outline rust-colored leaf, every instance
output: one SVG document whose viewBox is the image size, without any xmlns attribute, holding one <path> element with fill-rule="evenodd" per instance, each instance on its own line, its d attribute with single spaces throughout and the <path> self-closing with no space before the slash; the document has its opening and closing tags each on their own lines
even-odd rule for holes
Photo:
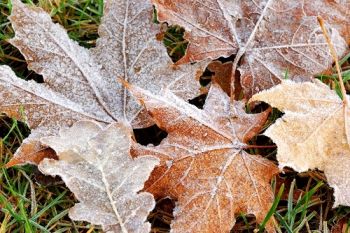
<svg viewBox="0 0 350 233">
<path fill-rule="evenodd" d="M 225 92 L 229 96 L 233 95 L 232 98 L 238 100 L 240 97 L 242 89 L 241 88 L 239 81 L 239 77 L 235 71 L 234 73 L 233 67 L 233 63 L 231 62 L 227 62 L 223 63 L 219 61 L 214 61 L 207 66 L 208 70 L 214 73 L 212 80 L 213 83 L 217 83 Z"/>
<path fill-rule="evenodd" d="M 6 164 L 7 169 L 8 168 L 18 164 L 29 163 L 38 164 L 45 158 L 58 159 L 58 158 L 54 150 L 51 149 L 41 145 L 39 141 L 33 141 L 29 140 L 25 140 L 22 144 L 19 150 L 16 153 L 18 154 L 11 161 Z"/>
<path fill-rule="evenodd" d="M 217 83 L 224 91 L 228 96 L 231 96 L 231 84 L 235 77 L 234 75 L 233 68 L 233 63 L 231 62 L 223 63 L 219 61 L 215 61 L 211 63 L 207 67 L 211 72 L 215 73 L 214 74 L 212 78 L 212 82 Z"/>
<path fill-rule="evenodd" d="M 179 0 L 175 1 L 169 0 L 151 0 L 156 7 L 158 15 L 158 20 L 167 22 L 170 24 L 177 24 L 185 28 L 186 32 L 184 38 L 190 41 L 187 52 L 183 58 L 177 63 L 186 63 L 203 60 L 207 58 L 215 59 L 222 55 L 227 57 L 238 51 L 238 45 L 235 38 L 234 27 L 231 21 L 231 17 L 228 13 L 222 1 L 208 0 L 199 1 L 195 0 Z"/>
<path fill-rule="evenodd" d="M 146 184 L 145 190 L 154 194 L 156 198 L 169 196 L 178 201 L 174 213 L 175 219 L 171 226 L 173 232 L 229 232 L 235 222 L 235 215 L 242 212 L 253 214 L 257 217 L 257 221 L 261 222 L 270 208 L 273 198 L 273 194 L 269 183 L 272 176 L 278 172 L 277 167 L 271 162 L 258 155 L 251 155 L 244 151 L 247 141 L 259 132 L 266 120 L 268 112 L 256 114 L 245 114 L 243 102 L 235 102 L 230 104 L 230 99 L 215 83 L 210 90 L 203 111 L 183 101 L 167 90 L 160 96 L 153 94 L 129 84 L 130 91 L 142 102 L 153 117 L 158 126 L 167 131 L 168 135 L 157 147 L 145 147 L 135 144 L 133 150 L 133 156 L 152 155 L 161 159 L 161 166 L 157 167 Z M 271 220 L 267 228 L 273 232 Z"/>
<path fill-rule="evenodd" d="M 344 1 L 340 2 L 324 0 L 315 1 L 293 0 L 263 0 L 253 1 L 231 0 L 207 0 L 203 1 L 189 0 L 172 1 L 168 0 L 152 0 L 157 9 L 159 20 L 182 26 L 186 29 L 185 37 L 189 42 L 187 53 L 178 63 L 184 63 L 200 61 L 207 58 L 227 57 L 235 53 L 234 70 L 239 70 L 241 74 L 241 84 L 247 98 L 258 91 L 269 88 L 277 84 L 286 77 L 299 81 L 309 80 L 313 76 L 329 68 L 332 63 L 332 58 L 329 53 L 317 20 L 318 14 L 326 20 L 340 58 L 349 51 L 347 44 L 350 40 L 350 1 Z"/>
<path fill-rule="evenodd" d="M 331 231 L 331 233 L 349 233 L 350 226 L 349 225 L 349 215 L 346 216 L 338 220 L 332 228 Z"/>
</svg>

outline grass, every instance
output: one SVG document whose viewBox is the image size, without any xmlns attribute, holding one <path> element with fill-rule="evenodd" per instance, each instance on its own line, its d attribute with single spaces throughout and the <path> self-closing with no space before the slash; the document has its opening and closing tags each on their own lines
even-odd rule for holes
<svg viewBox="0 0 350 233">
<path fill-rule="evenodd" d="M 5 169 L 4 165 L 11 157 L 23 140 L 29 135 L 29 130 L 24 124 L 13 119 L 8 118 L 4 115 L 0 115 L 0 216 L 0 233 L 11 232 L 89 232 L 102 232 L 99 228 L 85 222 L 73 222 L 68 217 L 68 209 L 73 206 L 76 201 L 73 194 L 68 190 L 60 180 L 41 175 L 35 166 L 28 165 Z M 332 210 L 333 198 L 333 192 L 327 184 L 323 173 L 317 170 L 299 174 L 289 169 L 285 169 L 284 173 L 279 174 L 272 182 L 271 186 L 275 192 L 276 197 L 272 207 L 261 225 L 256 224 L 254 216 L 240 214 L 232 232 L 253 232 L 256 228 L 262 233 L 268 220 L 274 218 L 277 224 L 276 228 L 278 232 L 330 232 L 330 228 L 339 227 L 338 223 L 349 224 L 350 208 L 340 207 Z M 103 11 L 103 0 L 42 0 L 34 1 L 26 0 L 27 4 L 35 4 L 45 9 L 52 17 L 54 21 L 59 23 L 67 29 L 70 37 L 81 45 L 88 48 L 94 46 L 97 38 L 97 30 Z M 7 40 L 13 37 L 13 31 L 7 17 L 11 9 L 11 4 L 6 0 L 0 2 L 0 64 L 10 65 L 21 78 L 42 81 L 41 76 L 29 71 L 23 58 L 17 49 L 10 45 Z M 174 202 L 168 199 L 158 200 L 157 208 L 148 217 L 153 226 L 152 232 L 168 232 L 174 206 Z M 188 43 L 182 39 L 184 31 L 179 27 L 165 27 L 163 41 L 174 61 L 178 59 L 184 54 Z M 319 75 L 319 79 L 327 83 L 336 90 L 340 89 L 333 71 L 326 75 Z M 350 74 L 349 55 L 341 60 L 344 70 L 342 76 L 349 90 Z M 275 160 L 276 148 L 269 149 L 250 149 L 250 153 L 261 154 L 270 159 Z M 251 143 L 255 145 L 273 145 L 270 139 L 258 135 Z M 267 122 L 266 128 L 282 115 L 275 109 Z"/>
<path fill-rule="evenodd" d="M 341 98 L 341 92 L 337 74 L 335 69 L 332 69 L 332 70 L 331 74 L 325 74 L 317 75 L 316 78 L 325 83 L 328 83 L 332 89 L 334 89 Z M 349 61 L 350 57 L 350 53 L 343 58 L 339 61 L 339 65 L 342 66 L 343 66 L 343 70 L 341 74 L 342 74 L 342 78 L 347 90 L 350 90 L 350 83 L 349 85 L 350 77 L 350 66 Z"/>
<path fill-rule="evenodd" d="M 8 118 L 2 115 L 0 118 L 1 139 L 0 144 L 0 165 L 1 169 L 0 174 L 0 205 L 1 209 L 0 216 L 0 232 L 80 232 L 87 230 L 90 232 L 98 232 L 98 229 L 85 223 L 73 223 L 67 216 L 67 210 L 74 205 L 75 200 L 74 197 L 64 185 L 56 179 L 41 176 L 35 166 L 20 166 L 9 169 L 4 169 L 4 164 L 8 161 L 12 154 L 29 132 L 27 128 L 24 124 Z"/>
</svg>

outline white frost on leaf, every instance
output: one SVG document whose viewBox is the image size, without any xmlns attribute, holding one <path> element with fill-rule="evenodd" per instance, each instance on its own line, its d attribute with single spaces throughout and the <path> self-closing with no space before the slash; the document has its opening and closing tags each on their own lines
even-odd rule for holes
<svg viewBox="0 0 350 233">
<path fill-rule="evenodd" d="M 331 67 L 333 61 L 329 52 L 316 17 L 320 14 L 326 22 L 339 57 L 350 52 L 346 42 L 350 40 L 349 28 L 350 24 L 350 2 L 342 4 L 326 0 L 311 1 L 299 0 L 261 0 L 253 1 L 231 0 L 180 0 L 174 1 L 152 0 L 157 10 L 159 21 L 180 25 L 186 29 L 185 37 L 189 42 L 186 54 L 179 62 L 180 64 L 198 61 L 208 58 L 213 59 L 235 55 L 234 64 L 234 70 L 239 70 L 241 75 L 241 85 L 245 95 L 248 99 L 253 94 L 278 84 L 285 76 L 287 71 L 289 78 L 300 81 L 308 81 L 313 76 Z"/>
<path fill-rule="evenodd" d="M 40 84 L 31 84 L 21 80 L 8 83 L 6 88 L 2 88 L 1 94 L 10 98 L 17 98 L 8 100 L 13 105 L 6 105 L 0 104 L 0 111 L 7 113 L 17 111 L 22 105 L 30 128 L 36 134 L 29 136 L 35 140 L 48 134 L 54 135 L 60 127 L 67 126 L 67 117 L 71 126 L 76 120 L 93 119 L 106 125 L 121 120 L 127 122 L 134 127 L 146 127 L 154 123 L 146 112 L 142 110 L 142 106 L 135 102 L 121 84 L 117 82 L 118 78 L 125 79 L 155 93 L 166 87 L 185 100 L 191 99 L 199 94 L 200 90 L 199 78 L 206 66 L 207 61 L 193 65 L 174 66 L 161 41 L 157 41 L 156 36 L 160 27 L 152 22 L 153 7 L 149 2 L 141 0 L 127 0 L 119 1 L 105 0 L 104 16 L 99 29 L 100 38 L 97 43 L 97 47 L 91 50 L 82 47 L 68 37 L 67 33 L 61 25 L 53 23 L 49 15 L 43 9 L 27 5 L 18 0 L 12 0 L 13 7 L 10 20 L 15 32 L 15 37 L 9 41 L 21 51 L 27 62 L 29 68 L 39 74 L 43 75 L 44 83 Z M 35 163 L 35 150 L 29 153 L 34 155 L 25 157 L 20 148 L 17 152 L 13 164 L 29 162 Z M 41 91 L 30 94 L 17 91 L 16 82 L 27 83 L 31 86 L 35 85 Z M 45 95 L 50 103 L 50 108 L 43 108 L 38 111 L 39 107 L 33 103 L 37 96 Z M 7 79 L 8 71 L 0 74 L 3 80 Z M 61 105 L 70 105 L 69 111 L 65 108 L 61 110 Z M 58 105 L 53 99 L 62 101 Z M 58 116 L 52 121 L 52 115 Z M 27 96 L 20 101 L 22 95 Z M 74 112 L 74 118 L 70 115 Z"/>
<path fill-rule="evenodd" d="M 97 41 L 97 47 L 92 50 L 92 54 L 96 60 L 102 67 L 105 97 L 109 103 L 108 105 L 119 119 L 125 118 L 132 122 L 134 126 L 138 127 L 149 126 L 153 121 L 145 114 L 141 112 L 141 106 L 131 96 L 124 86 L 117 82 L 118 77 L 135 85 L 140 86 L 157 94 L 163 88 L 167 88 L 173 91 L 176 95 L 181 97 L 186 100 L 196 97 L 199 93 L 199 76 L 205 69 L 208 63 L 206 61 L 193 65 L 175 66 L 168 55 L 165 46 L 154 37 L 160 32 L 159 25 L 153 23 L 153 7 L 150 1 L 136 0 L 130 0 L 128 1 L 105 1 L 104 15 L 99 30 L 100 37 Z"/>
<path fill-rule="evenodd" d="M 32 81 L 26 81 L 17 77 L 13 71 L 7 66 L 0 66 L 0 100 L 1 98 L 0 108 L 1 112 L 9 116 L 25 122 L 32 129 L 29 137 L 24 140 L 21 146 L 16 153 L 20 156 L 16 156 L 12 161 L 15 165 L 17 163 L 30 162 L 35 163 L 40 160 L 38 154 L 43 149 L 39 142 L 39 137 L 56 134 L 60 127 L 66 127 L 81 119 L 95 120 L 104 124 L 108 123 L 108 118 L 100 117 L 96 114 L 90 113 L 85 111 L 82 106 L 51 90 L 42 85 Z"/>
<path fill-rule="evenodd" d="M 276 144 L 278 148 L 277 153 L 277 157 L 280 167 L 288 166 L 299 172 L 304 172 L 308 170 L 317 168 L 324 171 L 329 184 L 334 190 L 335 201 L 334 206 L 343 205 L 350 206 L 349 184 L 350 184 L 350 142 L 349 138 L 350 127 L 349 123 L 350 115 L 350 111 L 349 106 L 345 105 L 336 93 L 320 82 L 310 83 L 297 83 L 287 80 L 272 89 L 258 93 L 252 97 L 251 101 L 263 101 L 280 110 L 285 114 L 266 130 L 265 135 L 271 138 Z"/>
<path fill-rule="evenodd" d="M 210 233 L 214 232 L 223 233 L 229 232 L 235 223 L 235 216 L 240 213 L 254 214 L 258 223 L 263 221 L 271 206 L 273 199 L 270 183 L 271 178 L 278 172 L 278 168 L 270 161 L 259 155 L 251 155 L 244 151 L 247 142 L 261 130 L 269 114 L 269 110 L 256 114 L 246 114 L 245 109 L 245 104 L 241 101 L 230 102 L 230 97 L 215 83 L 210 89 L 203 109 L 198 108 L 175 96 L 172 92 L 165 90 L 158 96 L 138 87 L 129 84 L 129 89 L 145 106 L 152 115 L 159 128 L 165 130 L 169 135 L 157 146 L 146 147 L 135 143 L 132 146 L 132 156 L 152 155 L 160 159 L 160 166 L 156 167 L 151 176 L 145 185 L 145 190 L 152 193 L 157 198 L 169 197 L 177 200 L 174 216 L 171 227 L 173 233 L 193 233 L 197 232 Z M 265 225 L 268 232 L 274 232 L 272 220 Z"/>
<path fill-rule="evenodd" d="M 143 187 L 151 172 L 160 161 L 152 156 L 146 156 L 132 159 L 130 153 L 131 135 L 129 129 L 120 123 L 114 123 L 103 129 L 99 125 L 92 121 L 79 121 L 70 128 L 61 130 L 58 136 L 45 137 L 41 139 L 42 143 L 54 149 L 58 155 L 59 160 L 45 159 L 39 164 L 39 169 L 44 173 L 49 175 L 60 176 L 79 201 L 69 212 L 69 216 L 74 220 L 87 221 L 93 224 L 102 225 L 104 229 L 110 232 L 150 232 L 150 223 L 145 222 L 149 212 L 156 206 L 152 194 L 144 192 L 138 193 Z"/>
</svg>

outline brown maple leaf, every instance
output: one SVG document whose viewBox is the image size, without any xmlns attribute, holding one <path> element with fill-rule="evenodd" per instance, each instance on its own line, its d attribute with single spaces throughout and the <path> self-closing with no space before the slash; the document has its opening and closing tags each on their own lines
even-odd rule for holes
<svg viewBox="0 0 350 233">
<path fill-rule="evenodd" d="M 277 158 L 281 167 L 287 166 L 292 168 L 298 172 L 302 172 L 317 168 L 324 171 L 329 184 L 334 190 L 335 201 L 334 206 L 343 205 L 350 206 L 350 200 L 349 190 L 350 174 L 350 127 L 349 123 L 350 115 L 350 110 L 348 104 L 343 102 L 336 93 L 327 86 L 320 82 L 312 83 L 297 83 L 287 80 L 269 90 L 257 94 L 252 97 L 251 101 L 263 101 L 279 109 L 285 113 L 282 118 L 278 119 L 274 124 L 267 129 L 265 135 L 271 138 L 278 145 Z"/>
<path fill-rule="evenodd" d="M 97 42 L 97 47 L 91 50 L 85 49 L 69 38 L 67 33 L 60 25 L 52 23 L 50 16 L 40 8 L 28 6 L 17 0 L 13 0 L 13 7 L 10 20 L 15 32 L 15 37 L 9 41 L 19 49 L 26 59 L 29 68 L 42 75 L 44 80 L 43 84 L 21 80 L 15 77 L 14 73 L 4 66 L 0 66 L 0 85 L 2 101 L 0 105 L 0 111 L 20 120 L 24 119 L 32 131 L 9 165 L 28 162 L 36 163 L 42 159 L 44 149 L 38 142 L 38 138 L 49 135 L 54 135 L 60 127 L 70 126 L 75 122 L 82 119 L 94 120 L 103 124 L 107 124 L 121 120 L 128 122 L 135 127 L 141 127 L 148 126 L 153 123 L 150 118 L 135 101 L 131 99 L 129 93 L 116 80 L 121 77 L 132 83 L 142 86 L 157 93 L 162 87 L 167 87 L 186 100 L 195 97 L 200 91 L 198 77 L 205 68 L 206 62 L 200 64 L 175 67 L 167 54 L 166 50 L 162 43 L 155 39 L 160 27 L 152 23 L 153 17 L 153 8 L 150 2 L 140 0 L 122 1 L 105 0 L 104 16 L 99 29 L 100 38 Z"/>
<path fill-rule="evenodd" d="M 189 42 L 186 54 L 178 63 L 185 63 L 199 61 L 208 58 L 214 59 L 220 57 L 227 57 L 236 53 L 233 70 L 239 70 L 241 74 L 241 84 L 247 98 L 259 91 L 277 84 L 286 76 L 295 80 L 308 80 L 313 76 L 331 67 L 332 60 L 317 20 L 317 16 L 321 15 L 326 21 L 332 33 L 332 37 L 337 48 L 338 56 L 341 57 L 349 50 L 346 42 L 350 42 L 350 1 L 339 2 L 323 0 L 315 1 L 293 0 L 264 0 L 252 1 L 230 0 L 181 0 L 177 1 L 165 0 L 152 0 L 156 7 L 159 20 L 182 26 L 186 29 L 185 37 Z"/>
<path fill-rule="evenodd" d="M 208 65 L 207 69 L 212 72 L 214 73 L 214 74 L 211 81 L 218 84 L 225 92 L 226 93 L 234 99 L 238 100 L 240 98 L 241 90 L 242 92 L 239 82 L 239 78 L 237 74 L 233 69 L 233 62 L 227 62 L 223 63 L 219 61 L 213 61 Z M 234 83 L 234 85 L 231 84 Z"/>
<path fill-rule="evenodd" d="M 156 198 L 169 196 L 178 201 L 174 212 L 175 218 L 171 226 L 173 232 L 229 232 L 235 222 L 235 215 L 242 212 L 254 214 L 259 222 L 263 220 L 271 205 L 273 197 L 270 185 L 270 180 L 278 171 L 277 167 L 270 161 L 258 155 L 251 155 L 244 151 L 246 144 L 253 136 L 257 134 L 265 122 L 269 111 L 257 114 L 245 114 L 243 101 L 230 103 L 230 98 L 217 85 L 213 85 L 210 90 L 203 110 L 197 108 L 178 98 L 167 89 L 159 96 L 137 87 L 129 85 L 129 89 L 144 105 L 160 128 L 165 129 L 168 135 L 157 147 L 150 146 L 146 147 L 135 144 L 133 148 L 133 156 L 152 155 L 161 159 L 161 166 L 157 167 L 145 186 L 145 190 L 154 194 Z M 271 220 L 267 228 L 273 232 Z"/>
</svg>

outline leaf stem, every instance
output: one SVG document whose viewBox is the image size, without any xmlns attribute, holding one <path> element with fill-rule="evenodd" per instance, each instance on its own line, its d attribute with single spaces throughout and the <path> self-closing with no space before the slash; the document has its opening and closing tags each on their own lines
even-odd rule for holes
<svg viewBox="0 0 350 233">
<path fill-rule="evenodd" d="M 346 96 L 346 92 L 342 77 L 339 63 L 336 51 L 327 31 L 325 26 L 323 18 L 320 16 L 317 17 L 317 18 L 321 28 L 324 36 L 328 45 L 332 56 L 335 63 L 336 68 L 339 81 L 340 89 L 341 87 L 342 98 L 344 105 L 348 105 L 347 97 Z"/>
</svg>

